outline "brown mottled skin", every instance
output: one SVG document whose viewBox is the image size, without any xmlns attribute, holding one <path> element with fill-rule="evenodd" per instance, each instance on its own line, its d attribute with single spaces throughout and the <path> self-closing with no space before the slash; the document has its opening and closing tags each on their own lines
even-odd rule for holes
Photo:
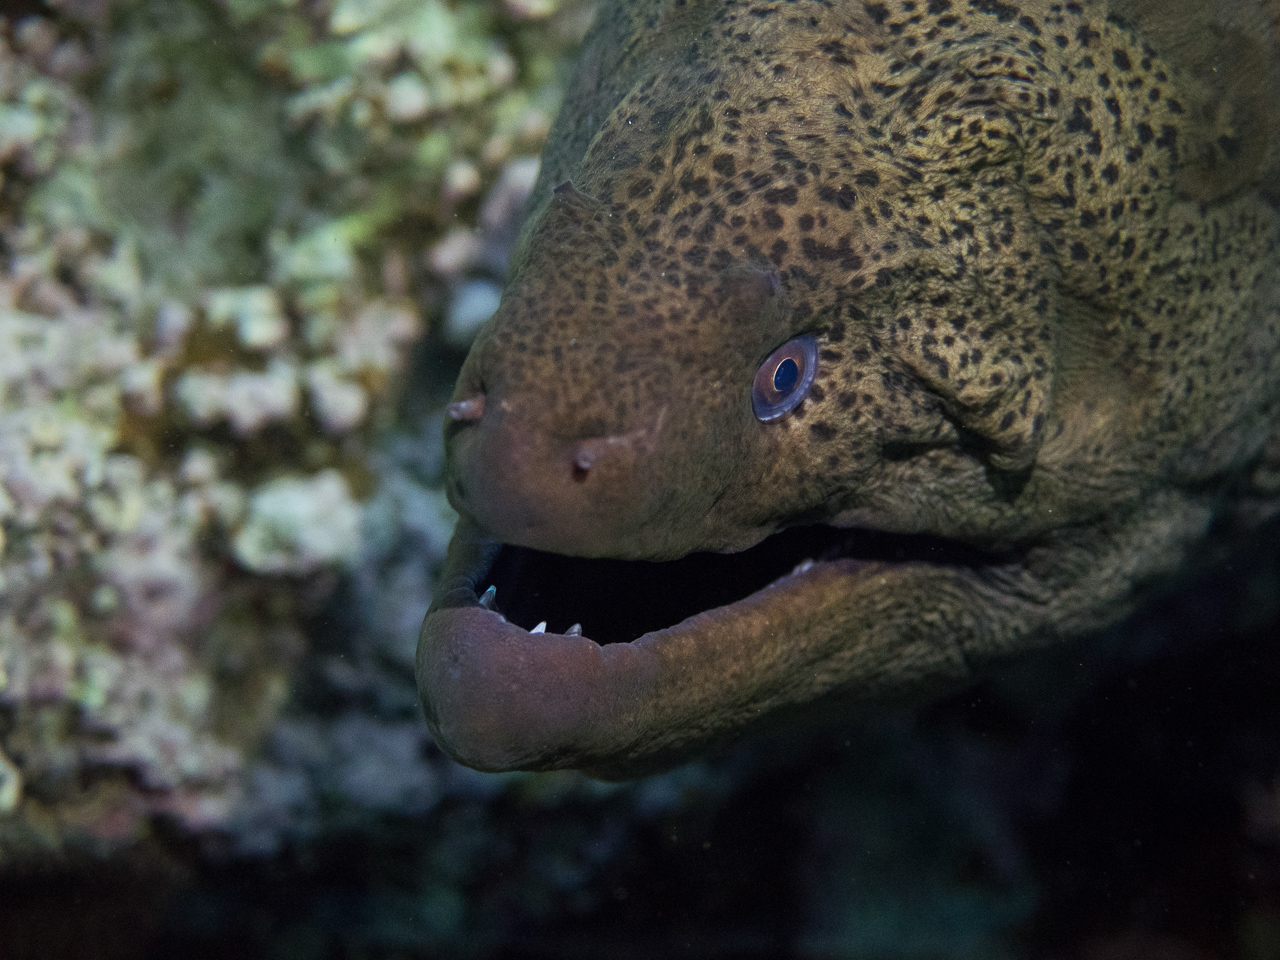
<svg viewBox="0 0 1280 960">
<path fill-rule="evenodd" d="M 1267 2 L 966 0 L 606 0 L 548 149 L 531 216 L 501 308 L 480 333 L 460 378 L 447 437 L 450 499 L 461 515 L 439 596 L 422 629 L 417 672 L 429 725 L 446 752 L 480 769 L 575 767 L 617 777 L 669 766 L 766 718 L 832 695 L 867 702 L 961 681 L 986 661 L 1095 628 L 1122 616 L 1148 586 L 1193 560 L 1211 536 L 1251 527 L 1274 510 L 1280 490 L 1280 253 L 1277 4 Z M 625 643 L 598 644 L 587 636 L 533 633 L 476 604 L 498 542 L 582 557 L 670 560 L 697 551 L 739 551 L 797 523 L 930 536 L 979 551 L 984 561 L 821 559 L 744 598 Z M 751 378 L 772 349 L 805 332 L 819 339 L 818 379 L 800 407 L 770 423 L 752 416 Z"/>
</svg>

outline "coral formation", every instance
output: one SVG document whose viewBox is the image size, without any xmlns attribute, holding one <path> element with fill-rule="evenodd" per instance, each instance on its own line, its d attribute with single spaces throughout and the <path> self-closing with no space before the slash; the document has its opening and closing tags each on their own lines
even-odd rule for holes
<svg viewBox="0 0 1280 960">
<path fill-rule="evenodd" d="M 376 567 L 380 554 L 402 550 L 390 583 L 364 581 L 367 611 L 385 620 L 396 670 L 409 671 L 409 652 L 450 524 L 431 467 L 410 479 L 373 446 L 392 424 L 415 341 L 448 309 L 452 342 L 468 336 L 500 276 L 559 92 L 563 61 L 586 25 L 584 3 L 339 2 L 305 6 L 274 0 L 121 0 L 61 6 L 56 14 L 0 22 L 0 865 L 127 849 L 146 838 L 157 815 L 197 832 L 254 824 L 246 844 L 274 842 L 261 825 L 288 812 L 295 772 L 278 772 L 275 755 L 287 755 L 362 810 L 427 809 L 439 794 L 440 775 L 406 694 L 389 720 L 355 711 L 310 725 L 296 715 L 275 725 L 312 641 L 309 623 L 343 573 Z M 373 683 L 348 665 L 344 683 Z"/>
</svg>

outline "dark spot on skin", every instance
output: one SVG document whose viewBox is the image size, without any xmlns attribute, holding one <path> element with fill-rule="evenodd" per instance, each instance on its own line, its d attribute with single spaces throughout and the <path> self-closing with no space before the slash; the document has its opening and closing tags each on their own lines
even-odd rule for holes
<svg viewBox="0 0 1280 960">
<path fill-rule="evenodd" d="M 1071 132 L 1090 132 L 1093 128 L 1092 121 L 1089 115 L 1093 105 L 1089 98 L 1075 98 L 1073 112 L 1066 124 L 1066 131 Z"/>
<path fill-rule="evenodd" d="M 883 24 L 887 19 L 889 15 L 887 7 L 883 3 L 865 4 L 865 9 L 877 25 Z"/>
<path fill-rule="evenodd" d="M 798 201 L 798 191 L 794 185 L 789 185 L 785 187 L 772 189 L 765 192 L 763 197 L 764 202 L 772 205 L 777 204 L 781 204 L 785 206 L 794 206 Z"/>
<path fill-rule="evenodd" d="M 995 15 L 998 21 L 1003 23 L 1012 21 L 1018 16 L 1020 12 L 1017 6 L 1000 2 L 996 0 L 971 0 L 969 6 L 976 11 Z"/>
</svg>

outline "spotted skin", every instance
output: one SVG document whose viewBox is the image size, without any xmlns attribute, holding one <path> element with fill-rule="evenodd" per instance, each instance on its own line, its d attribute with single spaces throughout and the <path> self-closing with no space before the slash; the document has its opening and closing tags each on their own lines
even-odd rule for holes
<svg viewBox="0 0 1280 960">
<path fill-rule="evenodd" d="M 441 599 L 425 623 L 418 670 L 428 718 L 445 748 L 480 768 L 578 766 L 618 775 L 672 763 L 774 711 L 836 692 L 869 697 L 966 677 L 978 661 L 1080 632 L 1121 616 L 1144 586 L 1177 568 L 1216 524 L 1242 527 L 1270 514 L 1280 444 L 1273 436 L 1280 391 L 1280 140 L 1277 5 L 1264 2 L 1001 2 L 997 0 L 618 0 L 606 2 L 555 130 L 503 306 L 481 332 L 459 380 L 455 401 L 482 399 L 483 416 L 456 419 L 447 430 L 450 498 L 463 516 Z M 578 556 L 669 560 L 697 550 L 738 551 L 801 521 L 939 536 L 998 555 L 989 566 L 823 564 L 758 596 L 607 654 L 613 667 L 579 665 L 604 654 L 585 637 L 536 647 L 475 610 L 469 571 L 484 538 Z M 750 387 L 757 365 L 783 342 L 806 332 L 819 339 L 819 373 L 805 402 L 764 425 L 751 416 Z M 517 661 L 526 694 L 508 697 Z"/>
</svg>

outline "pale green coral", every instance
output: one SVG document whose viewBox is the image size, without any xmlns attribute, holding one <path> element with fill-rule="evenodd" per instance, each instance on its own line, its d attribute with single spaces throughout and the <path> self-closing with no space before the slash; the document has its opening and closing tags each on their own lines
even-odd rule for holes
<svg viewBox="0 0 1280 960">
<path fill-rule="evenodd" d="M 275 290 L 265 284 L 252 287 L 210 290 L 206 296 L 206 316 L 209 326 L 213 329 L 229 325 L 234 326 L 238 340 L 242 346 L 252 350 L 260 350 L 278 346 L 288 337 L 288 326 L 280 299 Z"/>
<path fill-rule="evenodd" d="M 358 554 L 360 547 L 360 512 L 340 474 L 332 469 L 308 478 L 284 478 L 268 483 L 254 493 L 249 504 L 248 518 L 233 542 L 234 555 L 247 569 L 270 574 L 306 574 L 334 564 L 348 562 Z"/>
<path fill-rule="evenodd" d="M 300 395 L 296 367 L 286 359 L 275 356 L 264 371 L 238 369 L 226 374 L 190 369 L 181 375 L 175 386 L 176 397 L 193 424 L 204 427 L 227 421 L 238 436 L 249 436 L 270 423 L 288 421 L 298 413 Z"/>
</svg>

